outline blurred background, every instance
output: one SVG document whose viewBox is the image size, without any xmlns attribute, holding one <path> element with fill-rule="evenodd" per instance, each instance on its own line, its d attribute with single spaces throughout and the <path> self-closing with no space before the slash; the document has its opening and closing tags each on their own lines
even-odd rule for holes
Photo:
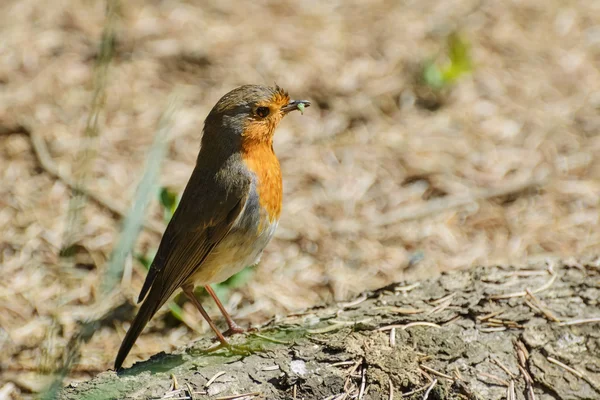
<svg viewBox="0 0 600 400">
<path fill-rule="evenodd" d="M 232 1 L 131 0 L 117 3 L 83 0 L 5 0 L 0 3 L 0 358 L 0 398 L 27 398 L 42 390 L 55 378 L 52 371 L 64 371 L 66 383 L 87 378 L 109 368 L 135 310 L 135 301 L 165 223 L 191 172 L 198 152 L 204 117 L 221 96 L 241 83 L 280 84 L 292 97 L 312 100 L 311 108 L 284 119 L 274 140 L 284 177 L 284 206 L 279 228 L 260 264 L 218 287 L 218 293 L 241 326 L 260 325 L 271 318 L 322 303 L 350 299 L 359 292 L 406 279 L 423 279 L 446 271 L 480 265 L 535 262 L 549 258 L 598 254 L 600 243 L 600 1 L 556 0 L 255 1 L 240 3 Z M 164 160 L 145 215 L 146 225 L 122 264 L 110 301 L 101 289 L 115 245 L 121 240 L 122 218 L 100 203 L 106 198 L 126 214 L 148 165 L 147 161 L 163 113 L 170 122 L 164 145 Z M 210 330 L 192 306 L 176 296 L 151 322 L 128 358 L 128 364 L 185 344 Z M 100 310 L 108 314 L 75 349 L 71 345 L 83 322 Z M 69 180 L 84 186 L 90 196 L 73 198 Z M 225 327 L 213 301 L 203 300 L 212 316 Z"/>
</svg>

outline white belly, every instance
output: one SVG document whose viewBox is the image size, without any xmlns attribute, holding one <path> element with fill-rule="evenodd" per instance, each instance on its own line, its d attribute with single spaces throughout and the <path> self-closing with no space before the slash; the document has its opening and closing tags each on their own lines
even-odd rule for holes
<svg viewBox="0 0 600 400">
<path fill-rule="evenodd" d="M 219 244 L 209 255 L 205 261 L 196 272 L 190 281 L 195 285 L 200 286 L 204 286 L 209 284 L 222 282 L 243 269 L 248 266 L 254 265 L 258 263 L 264 249 L 271 239 L 277 226 L 277 222 L 267 224 L 265 228 L 253 235 L 246 232 L 233 229 Z"/>
</svg>

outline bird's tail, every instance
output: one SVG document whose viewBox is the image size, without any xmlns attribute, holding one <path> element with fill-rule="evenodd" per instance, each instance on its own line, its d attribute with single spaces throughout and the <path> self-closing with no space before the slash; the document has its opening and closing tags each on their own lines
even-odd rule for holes
<svg viewBox="0 0 600 400">
<path fill-rule="evenodd" d="M 163 296 L 161 288 L 154 285 L 140 308 L 124 338 L 117 355 L 114 366 L 116 371 L 120 370 L 124 361 L 134 344 L 146 325 L 154 315 L 159 308 L 163 305 L 168 296 Z"/>
</svg>

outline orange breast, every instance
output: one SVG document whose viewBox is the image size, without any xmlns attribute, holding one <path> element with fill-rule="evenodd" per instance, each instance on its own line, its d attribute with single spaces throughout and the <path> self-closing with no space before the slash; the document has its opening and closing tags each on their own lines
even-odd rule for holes
<svg viewBox="0 0 600 400">
<path fill-rule="evenodd" d="M 283 192 L 282 191 L 282 179 L 279 161 L 275 156 L 271 143 L 260 141 L 248 141 L 243 144 L 242 153 L 242 158 L 247 167 L 257 176 L 257 189 L 259 197 L 259 203 L 267 212 L 270 222 L 278 220 L 281 212 Z"/>
</svg>

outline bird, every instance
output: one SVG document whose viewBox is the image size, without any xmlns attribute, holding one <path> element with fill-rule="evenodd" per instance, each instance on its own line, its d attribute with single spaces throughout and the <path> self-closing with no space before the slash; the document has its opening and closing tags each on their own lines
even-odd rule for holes
<svg viewBox="0 0 600 400">
<path fill-rule="evenodd" d="M 244 85 L 227 92 L 216 104 L 205 118 L 199 153 L 192 173 L 174 213 L 164 233 L 139 295 L 138 303 L 142 303 L 121 344 L 114 365 L 116 371 L 121 370 L 123 363 L 145 326 L 176 290 L 181 289 L 199 311 L 214 332 L 221 345 L 229 346 L 226 335 L 244 331 L 233 320 L 209 284 L 222 282 L 246 267 L 257 264 L 264 249 L 274 235 L 282 209 L 282 175 L 279 162 L 273 148 L 274 132 L 284 116 L 295 110 L 302 111 L 311 104 L 306 100 L 291 100 L 288 92 L 278 86 Z M 202 285 L 216 303 L 229 328 L 224 334 L 220 332 L 194 294 L 194 288 Z"/>
</svg>

